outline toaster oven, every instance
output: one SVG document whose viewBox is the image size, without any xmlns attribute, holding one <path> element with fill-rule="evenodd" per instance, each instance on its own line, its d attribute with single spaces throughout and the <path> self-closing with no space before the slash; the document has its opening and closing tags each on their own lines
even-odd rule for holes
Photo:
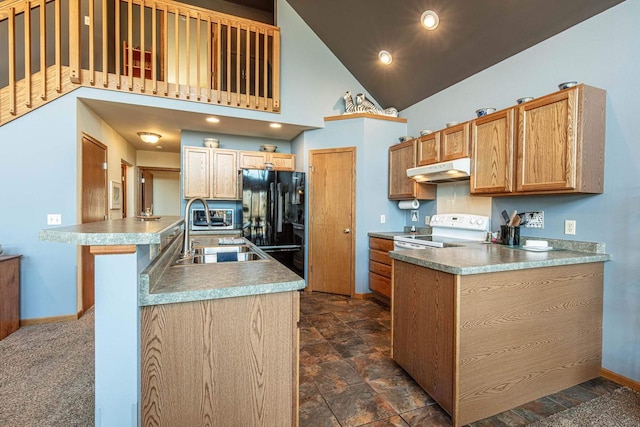
<svg viewBox="0 0 640 427">
<path fill-rule="evenodd" d="M 192 213 L 191 230 L 200 230 L 223 229 L 234 229 L 234 213 L 233 209 L 210 209 L 210 221 L 207 225 L 205 210 L 203 209 L 193 209 Z"/>
</svg>

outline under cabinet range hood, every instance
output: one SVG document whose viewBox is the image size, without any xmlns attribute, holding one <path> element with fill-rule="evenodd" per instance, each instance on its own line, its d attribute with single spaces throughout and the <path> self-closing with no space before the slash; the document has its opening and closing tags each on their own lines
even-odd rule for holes
<svg viewBox="0 0 640 427">
<path fill-rule="evenodd" d="M 438 183 L 450 182 L 466 180 L 470 180 L 470 158 L 467 157 L 445 162 L 411 168 L 407 169 L 407 176 L 419 182 Z"/>
</svg>

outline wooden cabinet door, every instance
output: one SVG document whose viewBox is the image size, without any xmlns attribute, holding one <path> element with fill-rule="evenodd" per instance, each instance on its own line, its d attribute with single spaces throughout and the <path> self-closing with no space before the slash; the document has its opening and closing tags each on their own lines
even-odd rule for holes
<svg viewBox="0 0 640 427">
<path fill-rule="evenodd" d="M 518 192 L 538 191 L 571 190 L 576 188 L 577 167 L 578 109 L 578 87 L 574 89 L 562 91 L 521 105 L 518 109 L 517 166 L 516 187 Z"/>
<path fill-rule="evenodd" d="M 213 186 L 212 199 L 235 200 L 239 198 L 238 185 L 238 151 L 234 150 L 218 149 L 213 149 Z"/>
<path fill-rule="evenodd" d="M 456 159 L 469 156 L 469 121 L 461 124 L 447 128 L 441 131 L 440 162 Z"/>
<path fill-rule="evenodd" d="M 267 161 L 273 164 L 275 170 L 282 171 L 295 171 L 295 157 L 293 154 L 277 153 L 267 153 Z"/>
<path fill-rule="evenodd" d="M 417 141 L 417 164 L 420 166 L 436 163 L 440 161 L 440 132 L 436 132 L 420 137 Z"/>
<path fill-rule="evenodd" d="M 411 140 L 403 143 L 397 144 L 389 148 L 389 193 L 388 198 L 394 200 L 411 199 L 415 197 L 415 182 L 406 176 L 406 170 L 416 166 L 416 147 L 415 140 Z"/>
<path fill-rule="evenodd" d="M 211 197 L 212 184 L 211 175 L 211 149 L 203 147 L 184 147 L 183 154 L 183 197 L 186 198 L 198 197 L 207 198 Z"/>
<path fill-rule="evenodd" d="M 244 169 L 265 169 L 265 163 L 267 160 L 267 153 L 262 152 L 250 151 L 239 151 L 239 168 Z"/>
<path fill-rule="evenodd" d="M 514 125 L 515 109 L 511 108 L 474 120 L 471 125 L 472 164 L 470 190 L 471 194 L 494 193 L 508 193 L 513 191 L 514 169 Z"/>
</svg>

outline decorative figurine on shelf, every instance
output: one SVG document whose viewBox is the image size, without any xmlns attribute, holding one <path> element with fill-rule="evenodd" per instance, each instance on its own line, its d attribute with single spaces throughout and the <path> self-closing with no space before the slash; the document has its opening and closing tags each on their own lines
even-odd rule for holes
<svg viewBox="0 0 640 427">
<path fill-rule="evenodd" d="M 356 95 L 356 103 L 354 104 L 350 91 L 347 91 L 344 96 L 345 104 L 345 114 L 366 113 L 396 117 L 398 116 L 398 112 L 396 108 L 391 107 L 386 109 L 377 108 L 374 103 L 367 98 L 364 94 L 360 93 Z"/>
</svg>

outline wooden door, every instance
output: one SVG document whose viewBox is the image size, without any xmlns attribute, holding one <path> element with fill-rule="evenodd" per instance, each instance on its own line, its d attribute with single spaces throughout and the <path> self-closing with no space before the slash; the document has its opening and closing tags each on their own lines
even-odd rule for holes
<svg viewBox="0 0 640 427">
<path fill-rule="evenodd" d="M 356 151 L 355 146 L 337 149 L 313 150 L 309 152 L 310 167 L 309 180 L 309 290 L 350 296 L 354 295 L 355 269 L 355 167 Z"/>
<path fill-rule="evenodd" d="M 238 151 L 234 150 L 225 150 L 213 149 L 213 189 L 212 193 L 213 199 L 230 200 L 235 200 L 239 198 L 238 183 Z"/>
<path fill-rule="evenodd" d="M 211 160 L 212 156 L 211 149 L 204 147 L 196 147 L 186 146 L 183 151 L 183 197 L 188 198 L 197 197 L 210 198 L 212 185 L 211 174 Z"/>
<path fill-rule="evenodd" d="M 469 191 L 473 194 L 496 193 L 508 193 L 513 191 L 514 173 L 515 164 L 514 159 L 514 109 L 511 108 L 474 120 L 471 127 L 472 153 L 471 187 Z"/>
<path fill-rule="evenodd" d="M 87 223 L 105 220 L 107 211 L 107 147 L 89 136 L 83 134 L 82 143 L 82 181 L 81 208 L 82 214 L 81 223 Z M 89 252 L 90 246 L 82 246 L 82 312 L 85 312 L 94 305 L 94 256 Z"/>
<path fill-rule="evenodd" d="M 568 190 L 576 188 L 576 167 L 578 128 L 578 91 L 576 90 L 562 91 L 552 95 L 525 103 L 518 107 L 518 148 L 516 185 L 519 192 L 553 190 Z"/>
<path fill-rule="evenodd" d="M 417 164 L 420 166 L 436 163 L 440 160 L 440 132 L 436 132 L 420 137 L 417 142 Z"/>
<path fill-rule="evenodd" d="M 469 122 L 445 129 L 441 131 L 441 138 L 440 161 L 443 162 L 469 156 Z"/>
</svg>

